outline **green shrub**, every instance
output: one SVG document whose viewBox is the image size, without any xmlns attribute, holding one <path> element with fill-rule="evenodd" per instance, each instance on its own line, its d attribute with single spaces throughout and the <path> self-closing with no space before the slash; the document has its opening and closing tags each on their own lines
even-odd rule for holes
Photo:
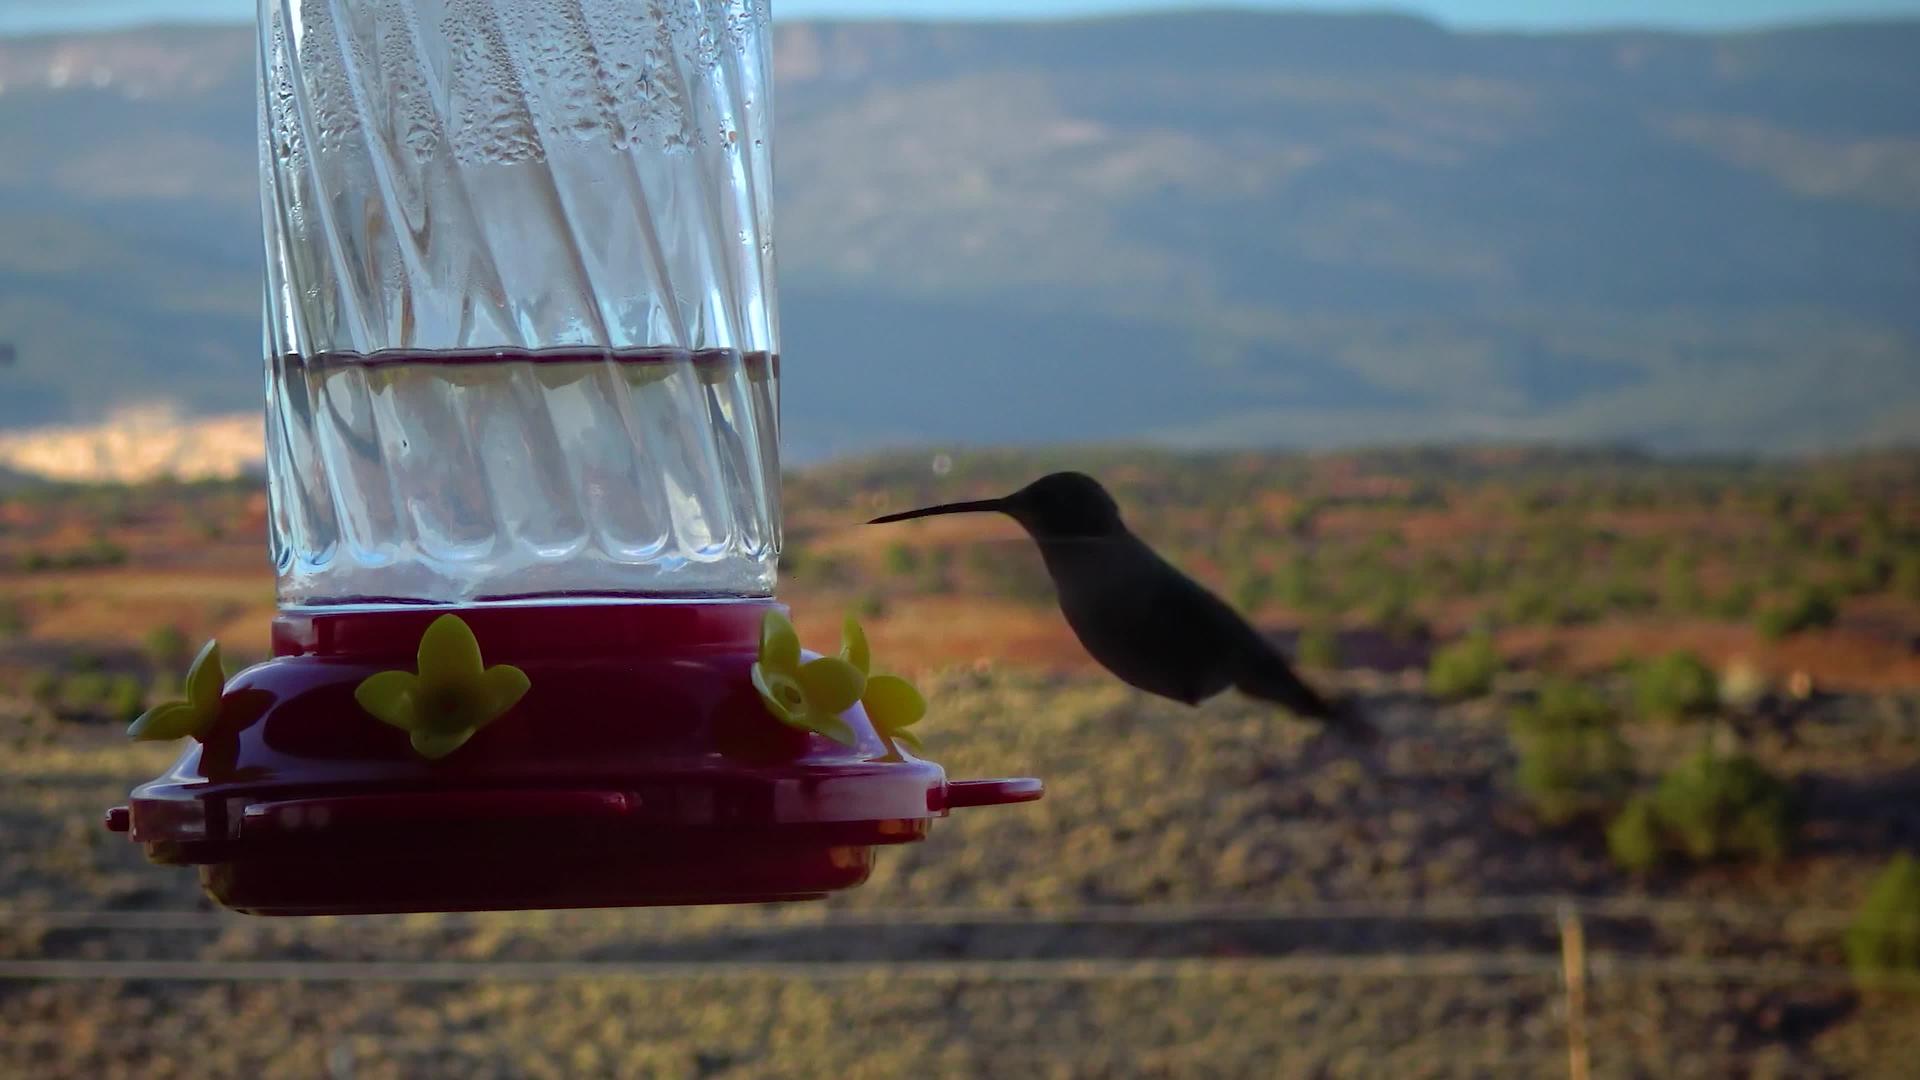
<svg viewBox="0 0 1920 1080">
<path fill-rule="evenodd" d="M 1605 604 L 1594 590 L 1586 589 L 1560 592 L 1549 619 L 1554 626 L 1568 627 L 1590 624 L 1598 620 L 1604 612 Z"/>
<path fill-rule="evenodd" d="M 1703 752 L 1677 766 L 1664 777 L 1653 795 L 1653 808 L 1669 850 L 1697 862 L 1734 858 L 1778 859 L 1788 853 L 1797 825 L 1797 810 L 1791 789 L 1748 756 L 1722 757 Z"/>
<path fill-rule="evenodd" d="M 1845 947 L 1849 965 L 1857 984 L 1863 989 L 1881 989 L 1890 984 L 1920 977 L 1920 862 L 1907 854 L 1900 854 L 1880 873 L 1846 934 Z"/>
<path fill-rule="evenodd" d="M 1282 523 L 1282 528 L 1288 535 L 1304 538 L 1313 533 L 1322 506 L 1317 500 L 1309 499 L 1300 502 L 1288 511 Z"/>
<path fill-rule="evenodd" d="M 1234 605 L 1243 612 L 1255 612 L 1264 607 L 1273 593 L 1273 582 L 1268 576 L 1250 570 L 1239 578 L 1233 588 Z"/>
<path fill-rule="evenodd" d="M 26 614 L 18 604 L 7 601 L 0 601 L 0 641 L 22 636 L 28 631 L 29 623 Z"/>
<path fill-rule="evenodd" d="M 777 569 L 779 574 L 792 580 L 798 580 L 804 569 L 811 561 L 806 551 L 793 536 L 787 536 L 778 556 Z"/>
<path fill-rule="evenodd" d="M 1054 586 L 1042 559 L 1030 549 L 1009 549 L 1002 545 L 975 545 L 966 556 L 968 573 L 976 590 L 985 594 L 1031 605 L 1052 605 L 1055 601 Z"/>
<path fill-rule="evenodd" d="M 31 550 L 19 557 L 17 565 L 24 572 L 37 572 L 67 569 L 85 569 L 97 567 L 122 565 L 128 561 L 129 554 L 125 548 L 103 537 L 97 537 L 83 547 L 60 552 Z"/>
<path fill-rule="evenodd" d="M 896 575 L 908 575 L 916 571 L 920 564 L 919 556 L 915 549 L 904 543 L 896 542 L 888 547 L 885 554 L 885 564 L 889 573 Z"/>
<path fill-rule="evenodd" d="M 1661 590 L 1663 602 L 1671 609 L 1686 612 L 1700 612 L 1707 607 L 1706 595 L 1701 586 L 1697 561 L 1689 555 L 1676 553 L 1665 560 Z"/>
<path fill-rule="evenodd" d="M 1703 752 L 1669 771 L 1652 794 L 1639 796 L 1628 803 L 1607 829 L 1608 850 L 1617 865 L 1626 870 L 1643 871 L 1671 857 L 1696 862 L 1748 858 L 1771 861 L 1785 856 L 1791 847 L 1800 816 L 1791 788 L 1750 758 L 1742 756 L 1722 757 Z"/>
<path fill-rule="evenodd" d="M 59 675 L 53 671 L 44 669 L 37 669 L 30 674 L 25 683 L 25 691 L 31 700 L 42 706 L 50 706 L 58 700 L 61 688 L 62 681 Z"/>
<path fill-rule="evenodd" d="M 1403 578 L 1396 577 L 1387 579 L 1365 607 L 1363 617 L 1368 624 L 1395 639 L 1404 641 L 1418 639 L 1427 632 L 1427 624 L 1414 610 L 1410 591 Z"/>
<path fill-rule="evenodd" d="M 1516 785 L 1536 816 L 1549 825 L 1562 825 L 1583 817 L 1604 814 L 1619 804 L 1632 782 L 1632 754 L 1619 733 L 1615 712 L 1590 688 L 1576 683 L 1553 683 L 1544 688 L 1533 705 L 1516 713 L 1509 734 L 1517 752 Z"/>
<path fill-rule="evenodd" d="M 944 594 L 952 591 L 952 574 L 955 557 L 953 548 L 943 546 L 932 549 L 929 553 L 921 573 L 919 586 L 921 591 L 936 594 Z"/>
<path fill-rule="evenodd" d="M 124 718 L 131 721 L 144 707 L 144 691 L 139 682 L 130 676 L 110 674 L 97 670 L 71 672 L 55 682 L 47 702 L 57 716 L 65 720 L 87 722 Z M 127 713 L 136 701 L 141 705 Z"/>
<path fill-rule="evenodd" d="M 1397 529 L 1383 529 L 1377 531 L 1366 540 L 1362 549 L 1377 553 L 1384 553 L 1399 550 L 1406 546 L 1405 536 Z"/>
<path fill-rule="evenodd" d="M 59 697 L 62 704 L 80 708 L 88 708 L 99 705 L 106 700 L 111 690 L 112 680 L 108 675 L 98 671 L 81 671 L 70 675 L 62 682 Z"/>
<path fill-rule="evenodd" d="M 1296 611 L 1322 610 L 1328 606 L 1328 596 L 1321 577 L 1321 570 L 1305 557 L 1297 556 L 1272 577 L 1271 582 L 1275 596 L 1286 606 Z"/>
<path fill-rule="evenodd" d="M 1476 550 L 1459 565 L 1457 586 L 1460 591 L 1470 595 L 1480 593 L 1504 582 L 1508 576 L 1504 563 L 1499 563 Z"/>
<path fill-rule="evenodd" d="M 166 625 L 155 628 L 147 633 L 143 640 L 144 649 L 154 666 L 164 672 L 183 672 L 192 657 L 192 645 L 183 631 L 176 626 Z"/>
<path fill-rule="evenodd" d="M 1598 605 L 1606 612 L 1636 613 L 1651 610 L 1657 606 L 1659 598 L 1655 591 L 1635 581 L 1620 578 L 1616 578 L 1605 583 L 1599 590 Z"/>
<path fill-rule="evenodd" d="M 1484 695 L 1492 689 L 1494 681 L 1501 668 L 1501 660 L 1491 638 L 1483 634 L 1478 634 L 1438 650 L 1430 661 L 1427 682 L 1429 692 L 1435 696 L 1448 699 L 1465 699 Z"/>
<path fill-rule="evenodd" d="M 1303 631 L 1296 644 L 1296 658 L 1302 666 L 1324 670 L 1339 669 L 1342 660 L 1338 633 L 1333 628 L 1318 624 Z"/>
<path fill-rule="evenodd" d="M 113 680 L 102 703 L 102 710 L 108 720 L 123 723 L 129 723 L 138 717 L 146 708 L 147 692 L 138 679 L 130 675 L 120 675 Z"/>
<path fill-rule="evenodd" d="M 1899 558 L 1893 571 L 1890 586 L 1895 593 L 1908 600 L 1920 602 L 1920 552 L 1909 552 Z"/>
<path fill-rule="evenodd" d="M 1711 715 L 1719 706 L 1718 686 L 1714 672 L 1694 654 L 1684 650 L 1670 653 L 1638 666 L 1633 677 L 1634 700 L 1638 714 L 1662 720 L 1674 721 Z"/>
<path fill-rule="evenodd" d="M 1641 795 L 1632 799 L 1605 831 L 1609 853 L 1616 865 L 1625 870 L 1637 872 L 1651 869 L 1661 861 L 1665 854 L 1664 841 L 1653 801 L 1649 796 Z"/>
<path fill-rule="evenodd" d="M 1557 591 L 1549 585 L 1535 582 L 1527 582 L 1515 586 L 1504 593 L 1500 601 L 1500 612 L 1504 620 L 1519 625 L 1530 625 L 1553 622 L 1560 606 Z"/>
<path fill-rule="evenodd" d="M 1709 610 L 1721 618 L 1729 620 L 1743 620 L 1751 616 L 1757 599 L 1755 590 L 1751 584 L 1743 582 L 1735 585 L 1726 592 L 1710 602 Z"/>
<path fill-rule="evenodd" d="M 130 555 L 125 547 L 103 538 L 98 538 L 81 552 L 75 554 L 73 565 L 80 567 L 115 566 L 125 565 Z"/>
<path fill-rule="evenodd" d="M 1758 625 L 1762 634 L 1769 639 L 1778 640 L 1802 631 L 1830 626 L 1837 619 L 1837 610 L 1832 600 L 1825 591 L 1810 587 L 1803 587 L 1784 603 L 1770 608 L 1761 614 Z"/>
<path fill-rule="evenodd" d="M 1882 550 L 1855 554 L 1844 552 L 1837 554 L 1840 564 L 1833 576 L 1836 589 L 1844 595 L 1853 596 L 1872 595 L 1885 591 L 1893 580 L 1895 567 L 1893 557 Z"/>
<path fill-rule="evenodd" d="M 782 554 L 782 573 L 790 575 L 793 583 L 829 588 L 845 588 L 854 585 L 860 576 L 852 564 L 844 557 L 832 554 L 817 554 L 810 550 L 802 549 L 789 567 L 787 554 Z"/>
</svg>

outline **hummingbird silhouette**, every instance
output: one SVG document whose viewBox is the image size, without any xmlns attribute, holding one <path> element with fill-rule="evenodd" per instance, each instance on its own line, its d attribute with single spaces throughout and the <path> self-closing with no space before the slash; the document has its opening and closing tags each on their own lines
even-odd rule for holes
<svg viewBox="0 0 1920 1080">
<path fill-rule="evenodd" d="M 951 503 L 886 515 L 868 523 L 881 524 L 946 514 L 997 512 L 1013 518 L 1037 542 L 1067 622 L 1090 655 L 1116 677 L 1141 690 L 1194 707 L 1232 687 L 1253 698 L 1278 704 L 1298 716 L 1320 721 L 1333 731 L 1358 742 L 1373 742 L 1378 733 L 1349 707 L 1330 703 L 1296 674 L 1278 648 L 1222 600 L 1168 562 L 1128 529 L 1113 498 L 1094 478 L 1078 472 L 1053 473 L 1004 498 Z"/>
</svg>

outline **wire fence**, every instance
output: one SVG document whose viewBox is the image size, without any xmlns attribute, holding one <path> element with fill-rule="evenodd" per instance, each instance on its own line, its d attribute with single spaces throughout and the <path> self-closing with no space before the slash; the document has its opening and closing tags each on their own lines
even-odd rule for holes
<svg viewBox="0 0 1920 1080">
<path fill-rule="evenodd" d="M 768 977 L 819 981 L 879 978 L 926 980 L 1076 981 L 1107 979 L 1158 980 L 1208 976 L 1452 978 L 1564 975 L 1564 955 L 1515 947 L 1417 952 L 1303 952 L 1268 956 L 1103 956 L 962 958 L 502 960 L 165 959 L 31 956 L 0 959 L 0 980 L 339 981 L 446 982 L 489 980 L 544 982 L 579 979 L 663 980 Z M 687 930 L 688 936 L 718 937 L 757 930 L 1001 927 L 1038 931 L 1086 926 L 1172 927 L 1269 922 L 1506 923 L 1539 920 L 1561 941 L 1592 920 L 1643 920 L 1658 924 L 1715 923 L 1773 930 L 1792 924 L 1836 939 L 1854 913 L 1830 910 L 1640 899 L 1541 896 L 1380 901 L 1311 901 L 1249 905 L 1173 905 L 1093 907 L 1052 911 L 957 907 L 886 910 L 814 909 L 802 917 L 740 908 L 738 920 Z M 520 912 L 260 919 L 218 912 L 10 910 L 0 911 L 0 932 L 63 930 L 170 934 L 179 932 L 250 933 L 319 938 L 374 928 L 408 937 L 461 928 L 521 929 L 563 944 L 569 932 L 632 929 L 666 924 L 661 911 Z M 1768 958 L 1642 955 L 1583 947 L 1585 972 L 1593 977 L 1634 976 L 1673 980 L 1816 986 L 1846 986 L 1853 977 L 1845 966 Z"/>
<path fill-rule="evenodd" d="M 781 978 L 817 982 L 880 979 L 983 982 L 1066 982 L 1106 980 L 1168 980 L 1202 977 L 1461 979 L 1560 976 L 1564 964 L 1559 956 L 1455 952 L 1430 954 L 1187 958 L 1103 958 L 861 961 L 470 961 L 26 960 L 0 961 L 0 981 L 88 980 L 192 982 L 364 982 L 459 983 L 479 981 L 550 982 L 586 979 L 645 981 Z M 1591 977 L 1633 976 L 1661 981 L 1839 987 L 1850 986 L 1852 975 L 1842 966 L 1732 959 L 1652 958 L 1598 953 L 1587 958 Z M 1904 980 L 1909 988 L 1920 989 L 1920 980 Z"/>
<path fill-rule="evenodd" d="M 1258 990 L 1276 1002 L 1328 994 L 1317 981 L 1354 980 L 1410 984 L 1397 1002 L 1401 1027 L 1382 1026 L 1382 1043 L 1344 1043 L 1345 1027 L 1324 1038 L 1318 1021 L 1305 1021 L 1300 1051 L 1314 1068 L 1349 1059 L 1377 1069 L 1403 1050 L 1452 1075 L 1564 1075 L 1579 1080 L 1645 1064 L 1666 1075 L 1735 1075 L 1752 1069 L 1754 1048 L 1698 1043 L 1664 1031 L 1662 1017 L 1623 1014 L 1623 1001 L 1663 1001 L 1704 988 L 1711 999 L 1745 991 L 1839 993 L 1854 986 L 1854 975 L 1839 963 L 1732 955 L 1683 955 L 1690 927 L 1738 925 L 1768 937 L 1793 920 L 1833 942 L 1853 913 L 1768 905 L 1559 896 L 1114 906 L 1054 910 L 953 907 L 913 909 L 738 908 L 702 925 L 677 926 L 674 909 L 261 919 L 212 911 L 104 911 L 0 910 L 0 940 L 28 946 L 27 954 L 0 959 L 0 984 L 72 984 L 75 993 L 150 993 L 156 985 L 258 987 L 281 986 L 307 1000 L 332 1001 L 343 987 L 404 986 L 435 994 L 471 987 L 534 986 L 540 998 L 556 997 L 562 984 L 630 986 L 633 993 L 696 994 L 689 1002 L 728 1002 L 751 984 L 772 982 L 782 995 L 805 983 L 865 1001 L 896 985 L 901 993 L 981 993 L 1020 1002 L 1037 993 L 1064 1009 L 1087 1008 L 1083 994 L 1141 994 L 1170 1002 L 1226 1000 Z M 580 931 L 659 927 L 712 941 L 771 928 L 803 932 L 888 927 L 1015 927 L 1040 933 L 1075 926 L 1142 926 L 1153 930 L 1227 923 L 1318 923 L 1331 920 L 1448 928 L 1539 921 L 1511 947 L 1446 942 L 1431 951 L 1344 951 L 1335 938 L 1315 938 L 1274 955 L 912 957 L 780 958 L 764 955 L 685 959 L 528 958 L 528 949 L 565 951 Z M 1206 1063 L 1215 1075 L 1255 1075 L 1247 1048 L 1268 1043 L 1236 1013 L 1226 1036 L 1189 1051 L 1159 1033 L 1039 1049 L 993 1028 L 955 1027 L 968 1058 L 997 1075 L 1184 1075 Z M 515 1040 L 450 1030 L 432 1038 L 385 1030 L 354 1033 L 329 1044 L 322 1067 L 329 1080 L 375 1075 L 429 1075 L 456 1062 L 513 1071 L 524 1049 Z M 247 956 L 247 939 L 225 939 L 213 955 L 155 959 L 131 955 L 153 939 L 183 932 L 290 934 L 309 955 L 286 958 Z M 1490 1023 L 1484 1044 L 1423 1025 L 1437 1022 L 1413 1003 L 1447 998 L 1471 983 Z M 438 955 L 436 932 L 464 927 L 528 931 L 509 958 L 453 959 Z M 369 960 L 325 956 L 328 936 L 353 946 L 362 931 L 380 931 L 427 946 L 419 958 Z M 1588 921 L 1642 919 L 1680 932 L 1655 948 L 1603 944 L 1585 932 Z M 12 1060 L 65 1061 L 66 1047 L 30 1026 L 0 1031 Z M 93 932 L 89 948 L 76 955 L 35 955 L 37 941 L 67 952 Z M 1880 988 L 1920 994 L 1920 979 L 1895 978 Z M 1498 1018 L 1507 1009 L 1529 1020 L 1501 1030 Z M 1363 1001 L 1375 991 L 1344 988 L 1336 996 Z"/>
<path fill-rule="evenodd" d="M 1845 928 L 1858 913 L 1840 909 L 1626 897 L 1539 896 L 1432 898 L 1397 900 L 1316 900 L 1210 904 L 1100 905 L 1054 908 L 997 908 L 958 906 L 876 909 L 795 906 L 774 909 L 738 908 L 735 926 L 803 927 L 958 926 L 1144 925 L 1213 922 L 1365 921 L 1448 922 L 1510 919 L 1556 919 L 1567 909 L 1587 919 L 1641 919 L 1658 922 L 1705 921 L 1766 927 Z M 17 926 L 140 931 L 207 930 L 222 931 L 251 927 L 331 929 L 358 926 L 424 926 L 420 916 L 312 916 L 295 919 L 263 919 L 217 911 L 64 910 L 0 908 L 0 929 Z M 673 909 L 590 909 L 578 910 L 435 913 L 426 916 L 434 927 L 569 928 L 613 929 L 658 923 Z"/>
</svg>

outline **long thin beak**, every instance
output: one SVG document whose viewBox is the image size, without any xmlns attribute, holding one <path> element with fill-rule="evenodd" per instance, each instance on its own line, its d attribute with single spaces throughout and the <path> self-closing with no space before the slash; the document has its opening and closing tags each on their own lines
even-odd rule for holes
<svg viewBox="0 0 1920 1080">
<path fill-rule="evenodd" d="M 951 503 L 895 513 L 873 519 L 867 524 L 882 524 L 940 515 L 979 512 L 1006 512 L 1008 501 L 1002 498 Z"/>
</svg>

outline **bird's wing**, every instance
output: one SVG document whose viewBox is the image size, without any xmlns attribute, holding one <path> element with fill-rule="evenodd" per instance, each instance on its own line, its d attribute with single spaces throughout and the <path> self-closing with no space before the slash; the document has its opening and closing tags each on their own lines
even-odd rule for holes
<svg viewBox="0 0 1920 1080">
<path fill-rule="evenodd" d="M 1097 549 L 1081 549 L 1070 558 L 1050 559 L 1066 620 L 1091 656 L 1119 678 L 1138 689 L 1193 705 L 1226 689 L 1231 680 L 1227 676 L 1217 615 L 1209 606 L 1207 593 L 1135 539 L 1127 538 L 1102 543 Z"/>
<path fill-rule="evenodd" d="M 1223 645 L 1221 665 L 1229 684 L 1250 696 L 1278 704 L 1303 717 L 1324 720 L 1332 719 L 1335 711 L 1322 696 L 1298 676 L 1287 659 L 1275 644 L 1223 600 L 1190 579 L 1182 579 L 1203 597 L 1198 603 L 1208 611 L 1207 621 L 1219 627 L 1217 638 Z"/>
<path fill-rule="evenodd" d="M 1243 636 L 1253 632 L 1225 602 L 1156 554 L 1148 552 L 1159 570 L 1142 582 L 1147 616 L 1144 621 L 1157 656 L 1163 660 L 1166 687 L 1156 692 L 1195 705 L 1222 692 L 1231 685 L 1235 657 L 1243 648 Z"/>
<path fill-rule="evenodd" d="M 1296 673 L 1280 649 L 1228 603 L 1141 544 L 1146 557 L 1128 560 L 1132 566 L 1155 568 L 1123 577 L 1145 616 L 1130 620 L 1140 628 L 1126 652 L 1135 657 L 1149 652 L 1157 662 L 1137 665 L 1137 674 L 1124 673 L 1081 633 L 1091 653 L 1133 686 L 1194 705 L 1232 687 L 1257 699 L 1275 703 L 1300 717 L 1322 721 L 1341 735 L 1366 743 L 1378 738 L 1369 721 L 1345 703 L 1331 703 Z"/>
</svg>

